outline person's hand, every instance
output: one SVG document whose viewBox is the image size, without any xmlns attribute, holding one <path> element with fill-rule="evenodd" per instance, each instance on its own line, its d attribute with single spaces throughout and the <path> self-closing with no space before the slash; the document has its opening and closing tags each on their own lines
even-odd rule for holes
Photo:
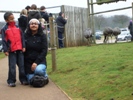
<svg viewBox="0 0 133 100">
<path fill-rule="evenodd" d="M 37 65 L 36 63 L 33 63 L 31 67 L 31 70 L 34 71 L 36 69 Z"/>
<path fill-rule="evenodd" d="M 23 47 L 22 52 L 25 52 L 27 50 L 24 48 Z"/>
<path fill-rule="evenodd" d="M 5 55 L 8 56 L 10 54 L 7 52 L 5 52 Z"/>
<path fill-rule="evenodd" d="M 64 18 L 67 20 L 68 18 L 69 17 Z"/>
</svg>

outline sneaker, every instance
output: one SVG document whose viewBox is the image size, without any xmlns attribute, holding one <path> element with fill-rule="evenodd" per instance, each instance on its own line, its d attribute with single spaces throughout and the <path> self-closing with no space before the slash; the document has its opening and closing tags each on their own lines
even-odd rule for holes
<svg viewBox="0 0 133 100">
<path fill-rule="evenodd" d="M 22 85 L 28 85 L 30 84 L 26 81 L 21 82 Z"/>
<path fill-rule="evenodd" d="M 8 86 L 13 87 L 17 86 L 16 85 L 15 83 L 9 83 Z"/>
</svg>

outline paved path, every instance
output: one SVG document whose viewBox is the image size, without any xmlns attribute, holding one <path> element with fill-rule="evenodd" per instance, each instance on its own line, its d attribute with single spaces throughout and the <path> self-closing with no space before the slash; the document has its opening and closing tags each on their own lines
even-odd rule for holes
<svg viewBox="0 0 133 100">
<path fill-rule="evenodd" d="M 18 77 L 17 78 L 16 87 L 8 87 L 7 82 L 6 84 L 8 69 L 8 61 L 7 57 L 0 60 L 0 100 L 70 100 L 70 98 L 57 86 L 50 80 L 49 84 L 42 88 L 35 88 L 28 86 L 30 85 L 26 86 L 21 85 L 18 79 Z M 17 71 L 17 76 L 18 76 L 18 72 Z"/>
</svg>

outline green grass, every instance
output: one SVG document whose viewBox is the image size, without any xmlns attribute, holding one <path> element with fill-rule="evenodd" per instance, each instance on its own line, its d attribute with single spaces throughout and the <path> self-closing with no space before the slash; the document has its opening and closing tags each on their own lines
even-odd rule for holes
<svg viewBox="0 0 133 100">
<path fill-rule="evenodd" d="M 52 72 L 52 67 L 51 54 L 49 53 L 47 57 L 48 67 L 48 73 L 50 78 L 60 87 L 74 100 L 133 100 L 133 49 L 133 45 L 132 41 L 127 43 L 108 44 L 104 45 L 95 45 L 88 47 L 89 46 L 76 47 L 60 49 L 56 50 L 57 71 Z"/>
<path fill-rule="evenodd" d="M 5 56 L 6 55 L 2 52 L 0 52 L 0 59 L 4 58 Z"/>
</svg>

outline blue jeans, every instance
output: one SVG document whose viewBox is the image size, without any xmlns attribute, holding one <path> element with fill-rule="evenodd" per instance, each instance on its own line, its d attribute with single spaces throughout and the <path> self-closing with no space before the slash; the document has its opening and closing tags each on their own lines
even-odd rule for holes
<svg viewBox="0 0 133 100">
<path fill-rule="evenodd" d="M 10 83 L 15 83 L 16 81 L 16 63 L 18 65 L 19 73 L 19 78 L 20 82 L 26 81 L 27 79 L 26 80 L 26 75 L 24 69 L 24 56 L 22 51 L 16 51 L 14 52 L 9 52 L 8 60 L 9 62 L 9 66 L 8 77 L 7 81 L 8 85 Z"/>
<path fill-rule="evenodd" d="M 58 36 L 59 48 L 63 48 L 64 47 L 63 44 L 63 33 L 62 32 L 58 32 Z"/>
<path fill-rule="evenodd" d="M 48 77 L 47 73 L 46 72 L 46 66 L 43 64 L 39 64 L 36 68 L 33 74 L 27 74 L 27 78 L 29 83 L 30 83 L 30 79 L 35 75 L 40 75 L 41 76 Z"/>
</svg>

